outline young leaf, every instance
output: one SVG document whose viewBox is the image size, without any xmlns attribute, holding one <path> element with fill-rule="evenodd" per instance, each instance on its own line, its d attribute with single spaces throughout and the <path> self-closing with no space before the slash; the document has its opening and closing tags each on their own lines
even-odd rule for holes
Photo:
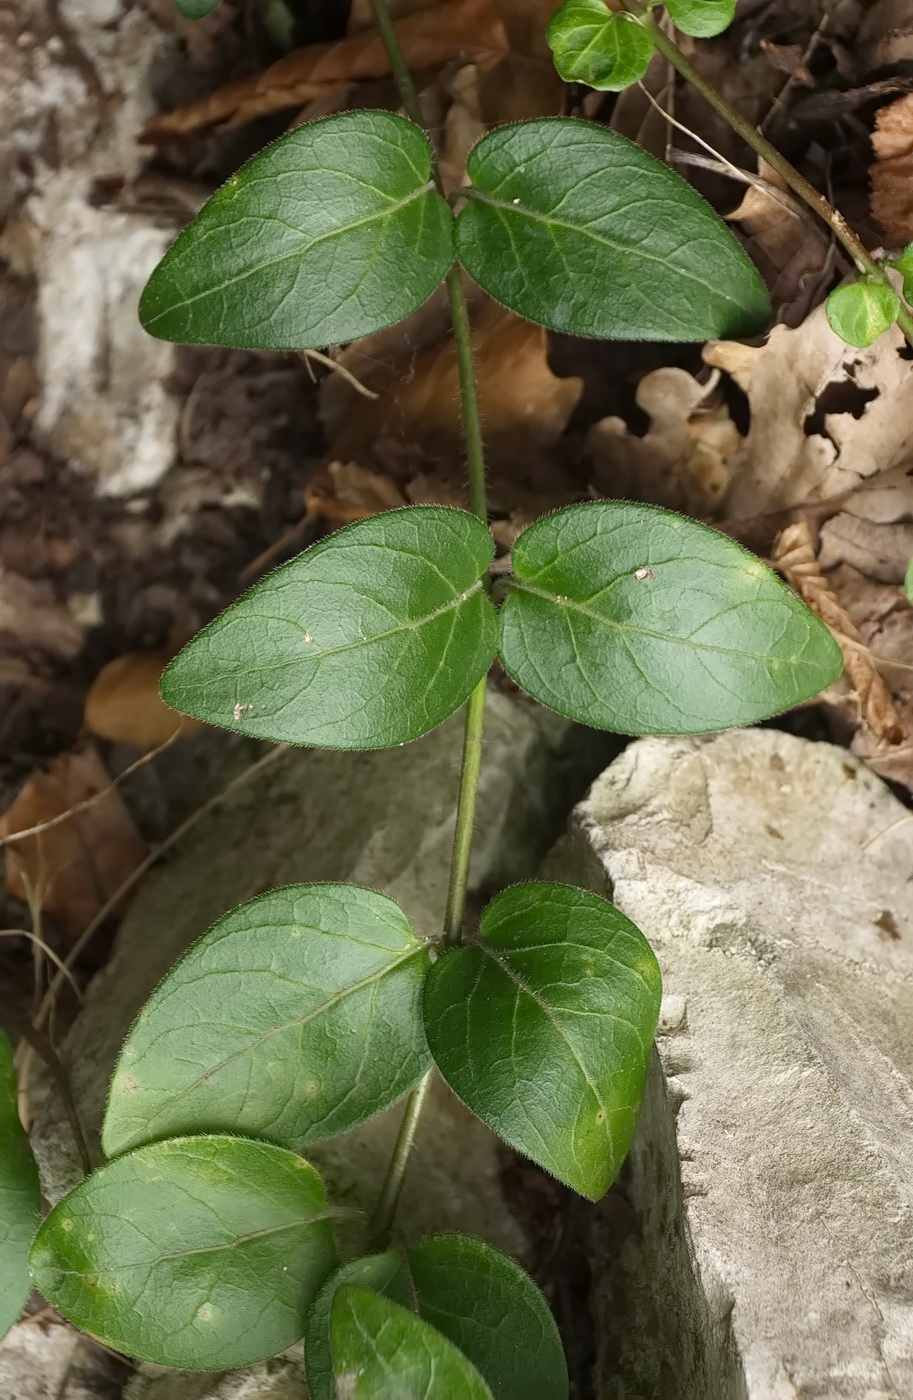
<svg viewBox="0 0 913 1400">
<path fill-rule="evenodd" d="M 909 304 L 913 304 L 913 242 L 906 246 L 897 260 L 893 261 L 890 265 L 896 268 L 903 275 L 903 297 Z"/>
<path fill-rule="evenodd" d="M 41 1226 L 30 1256 L 37 1287 L 78 1328 L 130 1356 L 168 1366 L 206 1370 L 227 1369 L 267 1358 L 295 1343 L 302 1335 L 306 1310 L 337 1260 L 322 1181 L 311 1165 L 293 1153 L 269 1145 L 232 1137 L 200 1136 L 167 1141 L 136 1150 L 93 1173 L 58 1204 Z"/>
<path fill-rule="evenodd" d="M 546 118 L 500 127 L 481 140 L 470 154 L 467 169 L 473 185 L 456 225 L 457 254 L 469 273 L 497 300 L 531 320 L 559 331 L 585 336 L 686 341 L 751 334 L 762 328 L 769 315 L 769 300 L 759 274 L 725 224 L 682 179 L 630 141 L 603 127 L 564 118 Z"/>
<path fill-rule="evenodd" d="M 755 722 L 813 697 L 839 676 L 843 657 L 829 631 L 774 574 L 740 546 L 714 530 L 661 508 L 606 500 L 560 510 L 535 522 L 516 541 L 512 555 L 516 586 L 500 610 L 500 655 L 506 670 L 522 688 L 543 704 L 593 727 L 631 734 L 682 734 L 707 732 Z"/>
<path fill-rule="evenodd" d="M 721 33 L 731 24 L 735 14 L 736 0 L 665 0 L 667 10 L 677 28 L 687 35 L 697 37 L 712 37 Z"/>
<path fill-rule="evenodd" d="M 392 113 L 366 110 L 336 115 L 295 128 L 255 157 L 213 195 L 152 274 L 140 301 L 140 318 L 147 332 L 166 340 L 281 350 L 322 346 L 363 336 L 402 319 L 429 297 L 452 263 L 452 219 L 449 207 L 430 182 L 432 154 L 427 138 L 415 125 Z"/>
<path fill-rule="evenodd" d="M 346 884 L 310 884 L 283 888 L 249 901 L 223 918 L 188 951 L 155 991 L 132 1028 L 114 1074 L 103 1132 L 103 1148 L 110 1157 L 146 1141 L 193 1132 L 235 1132 L 266 1138 L 295 1149 L 351 1128 L 395 1102 L 415 1083 L 430 1063 L 421 1022 L 421 988 L 430 959 L 398 905 L 380 893 Z"/>
<path fill-rule="evenodd" d="M 174 0 L 176 10 L 184 18 L 190 20 L 199 20 L 215 10 L 222 0 Z"/>
<path fill-rule="evenodd" d="M 469 1108 L 508 1143 L 586 1197 L 599 1199 L 611 1184 L 630 1145 L 637 1120 L 661 994 L 660 968 L 640 930 L 606 901 L 586 891 L 552 883 L 530 883 L 505 890 L 484 910 L 477 942 L 446 953 L 431 967 L 425 990 L 425 1026 L 430 1049 L 445 1079 Z"/>
<path fill-rule="evenodd" d="M 860 281 L 840 287 L 830 293 L 825 302 L 826 317 L 832 330 L 845 342 L 859 348 L 865 348 L 871 345 L 893 324 L 900 309 L 900 298 L 893 288 L 885 284 Z"/>
<path fill-rule="evenodd" d="M 350 1400 L 462 1400 L 493 1400 L 491 1391 L 469 1360 L 440 1333 L 412 1313 L 376 1293 L 356 1285 L 344 1284 L 338 1288 L 332 1300 L 330 1334 L 337 1396 Z"/>
<path fill-rule="evenodd" d="M 355 1284 L 379 1293 L 430 1323 L 468 1358 L 488 1384 L 496 1400 L 566 1400 L 568 1392 L 567 1368 L 557 1328 L 545 1300 L 529 1276 L 505 1255 L 471 1236 L 447 1234 L 429 1238 L 400 1250 L 351 1261 L 335 1273 L 320 1292 L 309 1314 L 305 1350 L 310 1400 L 336 1400 L 330 1342 L 330 1313 L 333 1297 L 341 1284 Z"/>
<path fill-rule="evenodd" d="M 566 82 L 580 82 L 598 90 L 620 91 L 638 81 L 645 74 L 653 53 L 653 42 L 646 28 L 628 13 L 610 11 L 603 0 L 567 0 L 553 16 L 548 27 L 548 41 L 558 73 Z"/>
<path fill-rule="evenodd" d="M 40 1220 L 41 1193 L 36 1165 L 19 1117 L 17 1086 L 11 1045 L 5 1035 L 0 1032 L 0 1340 L 8 1332 L 19 1316 L 31 1290 L 32 1282 L 28 1266 L 28 1253 Z"/>
<path fill-rule="evenodd" d="M 489 531 L 474 517 L 453 508 L 429 506 L 393 510 L 349 526 L 309 549 L 260 582 L 188 644 L 166 670 L 160 687 L 163 700 L 188 715 L 262 738 L 331 748 L 364 749 L 389 747 L 416 738 L 437 726 L 463 703 L 494 659 L 496 619 L 482 582 L 495 550 Z"/>
</svg>

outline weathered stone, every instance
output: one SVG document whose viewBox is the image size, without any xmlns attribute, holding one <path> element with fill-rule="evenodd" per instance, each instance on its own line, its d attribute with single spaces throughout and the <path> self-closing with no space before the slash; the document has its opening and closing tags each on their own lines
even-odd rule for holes
<svg viewBox="0 0 913 1400">
<path fill-rule="evenodd" d="M 663 967 L 665 994 L 659 1049 L 636 1142 L 618 1186 L 599 1209 L 594 1239 L 601 1400 L 902 1400 L 913 1392 L 913 825 L 883 783 L 842 750 L 768 730 L 695 739 L 638 741 L 607 770 L 575 813 L 571 833 L 549 861 L 550 871 L 614 891 L 615 902 L 649 937 Z"/>
<path fill-rule="evenodd" d="M 19 1322 L 3 1340 L 0 1350 L 0 1394 L 7 1400 L 119 1400 L 128 1366 L 57 1318 L 32 1315 Z"/>
<path fill-rule="evenodd" d="M 199 823 L 168 862 L 147 880 L 123 922 L 111 960 L 92 985 L 63 1050 L 71 1071 L 74 1098 L 93 1152 L 100 1157 L 99 1132 L 109 1076 L 130 1023 L 161 977 L 211 923 L 236 904 L 274 886 L 305 880 L 348 880 L 383 889 L 402 904 L 417 930 L 433 932 L 444 910 L 462 737 L 462 718 L 457 716 L 416 743 L 377 753 L 291 751 Z M 530 876 L 565 822 L 567 810 L 608 756 L 604 740 L 536 707 L 489 694 L 470 897 L 477 902 L 505 883 Z M 410 1235 L 454 1227 L 476 1233 L 521 1259 L 528 1258 L 531 1244 L 507 1205 L 500 1180 L 501 1150 L 493 1136 L 439 1083 L 421 1122 L 398 1223 Z M 403 1110 L 398 1106 L 352 1132 L 311 1149 L 308 1155 L 324 1173 L 334 1201 L 368 1211 L 374 1204 Z M 277 1362 L 197 1389 L 181 1372 L 161 1376 L 144 1367 L 130 1400 L 164 1400 L 178 1394 L 198 1400 L 281 1400 L 301 1394 L 303 1383 L 293 1363 Z M 51 1095 L 38 1116 L 34 1138 L 45 1191 L 53 1202 L 81 1177 L 66 1119 Z M 226 739 L 226 778 L 243 768 L 245 743 Z"/>
</svg>

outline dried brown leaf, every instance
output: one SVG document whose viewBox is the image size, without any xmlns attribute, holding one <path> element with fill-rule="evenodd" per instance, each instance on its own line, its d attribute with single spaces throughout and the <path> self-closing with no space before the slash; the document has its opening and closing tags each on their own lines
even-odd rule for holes
<svg viewBox="0 0 913 1400">
<path fill-rule="evenodd" d="M 389 59 L 376 30 L 371 29 L 334 43 L 314 45 L 289 53 L 263 73 L 228 84 L 207 97 L 156 118 L 145 130 L 144 139 L 155 142 L 172 139 L 215 125 L 237 125 L 285 108 L 301 107 L 341 84 L 382 78 L 390 74 Z M 508 51 L 507 35 L 491 0 L 451 0 L 440 7 L 408 15 L 395 24 L 408 63 L 414 71 L 432 70 L 462 58 L 481 64 L 495 62 Z"/>
<path fill-rule="evenodd" d="M 872 211 L 890 245 L 901 246 L 913 240 L 913 93 L 909 93 L 878 111 L 872 142 L 875 160 L 870 170 Z"/>
<path fill-rule="evenodd" d="M 913 11 L 908 0 L 876 0 L 875 4 L 868 8 L 858 34 L 858 57 L 862 72 L 866 75 L 871 72 L 895 67 L 900 64 L 913 60 Z"/>
<path fill-rule="evenodd" d="M 394 482 L 387 477 L 362 467 L 357 462 L 332 461 L 327 468 L 314 476 L 305 490 L 305 503 L 309 514 L 337 524 L 350 523 L 389 509 L 405 506 L 408 502 Z"/>
<path fill-rule="evenodd" d="M 146 752 L 165 744 L 178 730 L 184 737 L 200 728 L 199 723 L 172 710 L 159 698 L 158 687 L 163 669 L 172 656 L 170 651 L 126 653 L 107 664 L 98 675 L 87 696 L 84 717 L 87 728 L 105 740 L 129 744 Z"/>
<path fill-rule="evenodd" d="M 770 189 L 750 184 L 739 206 L 727 218 L 740 224 L 749 235 L 748 250 L 764 275 L 778 321 L 793 327 L 803 320 L 816 300 L 821 286 L 832 275 L 833 263 L 832 244 L 822 225 L 787 194 L 785 185 L 766 162 L 759 160 L 758 175 Z"/>
<path fill-rule="evenodd" d="M 861 721 L 879 744 L 898 744 L 903 738 L 903 727 L 887 685 L 880 674 L 853 621 L 842 607 L 819 565 L 808 522 L 802 519 L 788 526 L 778 536 L 774 549 L 775 562 L 796 592 L 830 629 L 843 652 L 845 669 L 856 694 Z"/>
<path fill-rule="evenodd" d="M 884 584 L 901 584 L 913 554 L 913 524 L 907 522 L 879 523 L 842 512 L 826 522 L 820 532 L 819 562 L 822 569 L 827 571 L 841 564 L 848 564 L 871 579 Z M 913 690 L 913 674 L 909 687 Z"/>
<path fill-rule="evenodd" d="M 27 888 L 33 891 L 45 913 L 70 937 L 77 938 L 107 901 L 146 857 L 146 849 L 118 793 L 111 789 L 111 780 L 95 749 L 88 745 L 80 751 L 60 755 L 45 773 L 36 774 L 23 788 L 8 811 L 0 819 L 0 836 L 7 836 L 50 821 L 97 794 L 104 794 L 88 808 L 5 850 L 7 890 L 16 897 L 26 898 Z"/>
<path fill-rule="evenodd" d="M 68 609 L 56 600 L 51 585 L 44 581 L 28 579 L 0 567 L 0 633 L 9 636 L 18 649 L 35 649 L 66 658 L 72 658 L 82 647 L 85 630 Z"/>
<path fill-rule="evenodd" d="M 814 503 L 840 499 L 843 509 L 873 518 L 901 520 L 913 509 L 913 482 L 904 473 L 913 458 L 913 375 L 903 353 L 906 343 L 896 326 L 865 350 L 847 346 L 830 328 L 822 305 L 795 329 L 776 326 L 763 347 L 751 347 L 735 342 L 709 342 L 703 352 L 706 363 L 730 373 L 748 397 L 751 413 L 750 432 L 730 460 L 732 483 L 725 510 L 732 519 L 748 519 Z M 891 504 L 883 500 L 875 517 L 873 486 L 887 483 L 887 473 L 897 473 L 891 480 Z"/>
<path fill-rule="evenodd" d="M 725 405 L 714 394 L 715 383 L 701 384 L 683 369 L 668 366 L 645 375 L 636 389 L 636 403 L 651 418 L 649 430 L 641 436 L 630 432 L 623 419 L 616 417 L 604 418 L 589 431 L 588 448 L 594 466 L 593 485 L 603 494 L 642 500 L 699 515 L 713 514 L 729 486 L 729 459 L 742 441 Z"/>
</svg>

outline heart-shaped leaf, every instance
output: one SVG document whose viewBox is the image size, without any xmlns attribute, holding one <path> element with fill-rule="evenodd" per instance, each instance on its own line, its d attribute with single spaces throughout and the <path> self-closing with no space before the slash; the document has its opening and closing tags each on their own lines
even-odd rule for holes
<svg viewBox="0 0 913 1400">
<path fill-rule="evenodd" d="M 330 1330 L 337 1396 L 353 1400 L 441 1400 L 493 1400 L 492 1393 L 470 1361 L 440 1333 L 412 1313 L 373 1291 L 346 1283 L 338 1288 L 332 1300 Z"/>
<path fill-rule="evenodd" d="M 653 41 L 647 29 L 628 13 L 610 11 L 603 0 L 567 0 L 553 16 L 548 27 L 548 41 L 558 73 L 565 81 L 583 83 L 599 90 L 620 91 L 638 81 L 646 72 L 654 51 Z"/>
<path fill-rule="evenodd" d="M 731 24 L 735 14 L 736 0 L 666 0 L 666 8 L 676 27 L 684 33 L 696 37 L 710 37 L 720 34 Z"/>
<path fill-rule="evenodd" d="M 397 904 L 380 893 L 347 884 L 313 884 L 285 887 L 250 901 L 224 917 L 190 949 L 158 987 L 132 1028 L 114 1074 L 103 1132 L 103 1147 L 110 1157 L 146 1141 L 193 1132 L 235 1132 L 266 1138 L 294 1149 L 348 1130 L 396 1101 L 418 1080 L 430 1062 L 421 1021 L 421 989 L 430 958 Z"/>
<path fill-rule="evenodd" d="M 359 749 L 391 747 L 431 731 L 462 704 L 492 663 L 497 622 L 482 580 L 495 551 L 491 535 L 475 517 L 452 508 L 429 506 L 394 510 L 348 526 L 308 550 L 261 581 L 189 643 L 167 669 L 161 682 L 162 699 L 187 715 L 262 738 L 330 748 Z"/>
<path fill-rule="evenodd" d="M 330 1340 L 330 1309 L 335 1292 L 342 1284 L 355 1284 L 381 1294 L 429 1322 L 468 1358 L 489 1386 L 496 1400 L 566 1400 L 568 1389 L 567 1369 L 557 1328 L 543 1296 L 530 1277 L 508 1257 L 474 1237 L 446 1233 L 389 1253 L 352 1260 L 333 1275 L 315 1300 L 308 1319 L 305 1352 L 310 1400 L 336 1400 Z"/>
<path fill-rule="evenodd" d="M 28 1264 L 28 1253 L 40 1221 L 41 1193 L 37 1168 L 19 1117 L 17 1088 L 12 1049 L 6 1036 L 0 1033 L 0 1340 L 19 1317 L 31 1290 L 32 1282 Z"/>
<path fill-rule="evenodd" d="M 432 151 L 422 130 L 393 113 L 363 110 L 333 116 L 295 128 L 252 159 L 212 196 L 154 271 L 140 299 L 140 318 L 147 331 L 165 340 L 279 350 L 318 347 L 363 336 L 402 319 L 431 296 L 453 259 L 452 218 L 448 205 L 431 184 Z"/>
<path fill-rule="evenodd" d="M 471 152 L 467 167 L 473 188 L 456 224 L 458 257 L 477 282 L 498 301 L 529 319 L 559 331 L 594 337 L 690 341 L 755 333 L 769 317 L 769 300 L 760 276 L 726 225 L 680 177 L 629 141 L 604 127 L 565 118 L 547 118 L 500 127 L 481 140 Z"/>
<path fill-rule="evenodd" d="M 895 322 L 900 306 L 900 298 L 893 288 L 885 284 L 860 281 L 837 288 L 826 299 L 825 308 L 827 319 L 832 330 L 845 342 L 858 348 L 866 348 L 872 344 Z"/>
<path fill-rule="evenodd" d="M 206 1370 L 227 1369 L 270 1357 L 295 1343 L 302 1336 L 306 1311 L 337 1260 L 323 1185 L 316 1171 L 303 1159 L 281 1148 L 233 1137 L 201 1136 L 166 1141 L 134 1151 L 99 1169 L 68 1194 L 44 1221 L 32 1249 L 31 1264 L 37 1284 L 49 1301 L 77 1327 L 127 1355 L 167 1366 Z"/>
<path fill-rule="evenodd" d="M 637 1120 L 661 995 L 660 972 L 651 948 L 637 928 L 606 901 L 584 890 L 551 883 L 530 883 L 505 890 L 484 910 L 477 942 L 445 953 L 431 968 L 425 989 L 425 1024 L 429 1047 L 445 1079 L 469 1108 L 508 1143 L 583 1195 L 598 1200 L 612 1183 L 630 1146 Z"/>
<path fill-rule="evenodd" d="M 523 689 L 546 705 L 587 725 L 629 734 L 688 734 L 753 723 L 814 696 L 839 676 L 843 658 L 829 631 L 771 571 L 729 538 L 705 526 L 660 508 L 607 500 L 574 506 L 540 519 L 518 537 L 512 555 L 516 586 L 500 610 L 500 655 L 505 668 Z"/>
</svg>

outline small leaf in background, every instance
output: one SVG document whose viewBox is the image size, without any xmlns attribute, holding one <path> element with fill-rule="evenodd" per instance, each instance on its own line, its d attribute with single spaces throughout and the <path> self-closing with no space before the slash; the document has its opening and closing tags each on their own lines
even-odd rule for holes
<svg viewBox="0 0 913 1400">
<path fill-rule="evenodd" d="M 31 888 L 45 913 L 62 931 L 75 940 L 145 858 L 148 851 L 116 789 L 111 791 L 111 779 L 94 748 L 87 746 L 76 752 L 64 753 L 28 781 L 0 821 L 0 837 L 9 837 L 54 820 L 90 798 L 92 804 L 63 821 L 5 847 L 7 893 L 25 901 Z"/>
<path fill-rule="evenodd" d="M 157 1138 L 203 1131 L 237 1132 L 265 1138 L 295 1149 L 348 1130 L 398 1100 L 422 1076 L 429 1062 L 421 1020 L 421 991 L 430 959 L 397 903 L 382 894 L 352 885 L 329 883 L 286 887 L 247 902 L 223 918 L 190 949 L 152 995 L 129 1034 L 113 1078 L 103 1133 L 104 1151 L 110 1156 Z"/>
<path fill-rule="evenodd" d="M 816 695 L 840 675 L 843 657 L 829 631 L 768 568 L 731 539 L 701 524 L 656 507 L 609 501 L 568 507 L 534 523 L 517 539 L 512 557 L 516 585 L 499 612 L 501 661 L 516 683 L 542 703 L 582 723 L 627 734 L 682 734 L 707 732 L 757 722 Z"/>
<path fill-rule="evenodd" d="M 182 17 L 189 20 L 200 20 L 215 10 L 223 0 L 174 0 L 175 8 Z"/>
<path fill-rule="evenodd" d="M 913 603 L 913 560 L 911 560 L 907 568 L 905 576 L 905 591 L 907 599 Z"/>
<path fill-rule="evenodd" d="M 452 1400 L 493 1400 L 492 1392 L 466 1357 L 435 1329 L 409 1311 L 370 1290 L 349 1283 L 339 1286 L 332 1299 L 330 1333 L 337 1396 L 350 1400 Z"/>
<path fill-rule="evenodd" d="M 424 132 L 394 113 L 361 111 L 326 118 L 292 130 L 251 160 L 210 199 L 152 274 L 140 301 L 140 317 L 147 332 L 167 340 L 276 350 L 314 348 L 355 338 L 402 319 L 429 298 L 452 262 L 452 214 L 430 182 L 432 151 Z"/>
<path fill-rule="evenodd" d="M 827 297 L 825 304 L 827 318 L 832 330 L 845 342 L 859 348 L 867 348 L 894 324 L 900 305 L 899 296 L 893 288 L 885 284 L 860 281 L 838 288 Z"/>
<path fill-rule="evenodd" d="M 29 1251 L 40 1221 L 41 1191 L 36 1164 L 19 1117 L 17 1087 L 12 1048 L 6 1036 L 0 1033 L 0 1341 L 20 1316 L 33 1286 L 28 1263 Z"/>
<path fill-rule="evenodd" d="M 125 743 L 145 751 L 155 749 L 169 741 L 178 729 L 186 737 L 200 726 L 191 719 L 178 715 L 161 700 L 158 688 L 162 673 L 174 652 L 130 652 L 116 658 L 102 668 L 89 690 L 85 704 L 84 723 L 93 733 L 110 742 Z"/>
<path fill-rule="evenodd" d="M 429 1048 L 446 1081 L 471 1110 L 509 1144 L 584 1196 L 598 1200 L 611 1185 L 630 1145 L 637 1121 L 661 995 L 660 971 L 648 943 L 636 927 L 606 900 L 571 886 L 537 882 L 510 888 L 495 898 L 483 912 L 477 942 L 445 953 L 431 968 L 425 990 L 425 1022 Z"/>
<path fill-rule="evenodd" d="M 567 82 L 583 83 L 598 90 L 620 91 L 643 78 L 655 50 L 648 30 L 630 14 L 610 11 L 603 0 L 566 0 L 549 22 L 548 39 L 559 75 Z"/>
<path fill-rule="evenodd" d="M 560 118 L 523 122 L 493 131 L 472 150 L 467 169 L 474 192 L 456 220 L 456 238 L 459 260 L 486 291 L 520 314 L 554 330 L 593 337 L 688 341 L 758 332 L 768 320 L 769 301 L 760 276 L 722 220 L 679 176 L 618 134 L 586 122 Z"/>
<path fill-rule="evenodd" d="M 306 745 L 358 749 L 390 747 L 427 733 L 456 710 L 489 668 L 495 649 L 496 618 L 481 580 L 493 557 L 494 543 L 487 529 L 468 513 L 441 507 L 413 507 L 379 515 L 342 529 L 266 577 L 189 643 L 165 672 L 160 692 L 168 704 L 197 718 L 258 737 Z"/>
<path fill-rule="evenodd" d="M 898 259 L 892 261 L 890 265 L 897 269 L 901 274 L 903 279 L 903 297 L 908 303 L 913 304 L 913 242 L 906 246 Z"/>
<path fill-rule="evenodd" d="M 692 37 L 712 37 L 721 33 L 731 24 L 735 14 L 736 0 L 665 0 L 666 8 L 673 22 L 680 31 Z"/>
<path fill-rule="evenodd" d="M 430 1323 L 467 1357 L 486 1381 L 496 1400 L 566 1400 L 568 1389 L 567 1367 L 557 1327 L 543 1296 L 531 1278 L 510 1258 L 478 1239 L 466 1235 L 448 1234 L 430 1237 L 400 1250 L 349 1261 L 323 1287 L 309 1314 L 305 1351 L 310 1400 L 336 1400 L 329 1332 L 331 1304 L 339 1285 L 355 1284 L 381 1294 Z"/>
<path fill-rule="evenodd" d="M 207 1370 L 237 1367 L 275 1355 L 301 1338 L 306 1310 L 337 1261 L 323 1185 L 316 1171 L 303 1159 L 281 1148 L 233 1137 L 201 1136 L 167 1141 L 141 1148 L 99 1169 L 63 1198 L 41 1226 L 31 1252 L 32 1273 L 43 1294 L 71 1323 L 126 1355 L 168 1366 Z"/>
</svg>

